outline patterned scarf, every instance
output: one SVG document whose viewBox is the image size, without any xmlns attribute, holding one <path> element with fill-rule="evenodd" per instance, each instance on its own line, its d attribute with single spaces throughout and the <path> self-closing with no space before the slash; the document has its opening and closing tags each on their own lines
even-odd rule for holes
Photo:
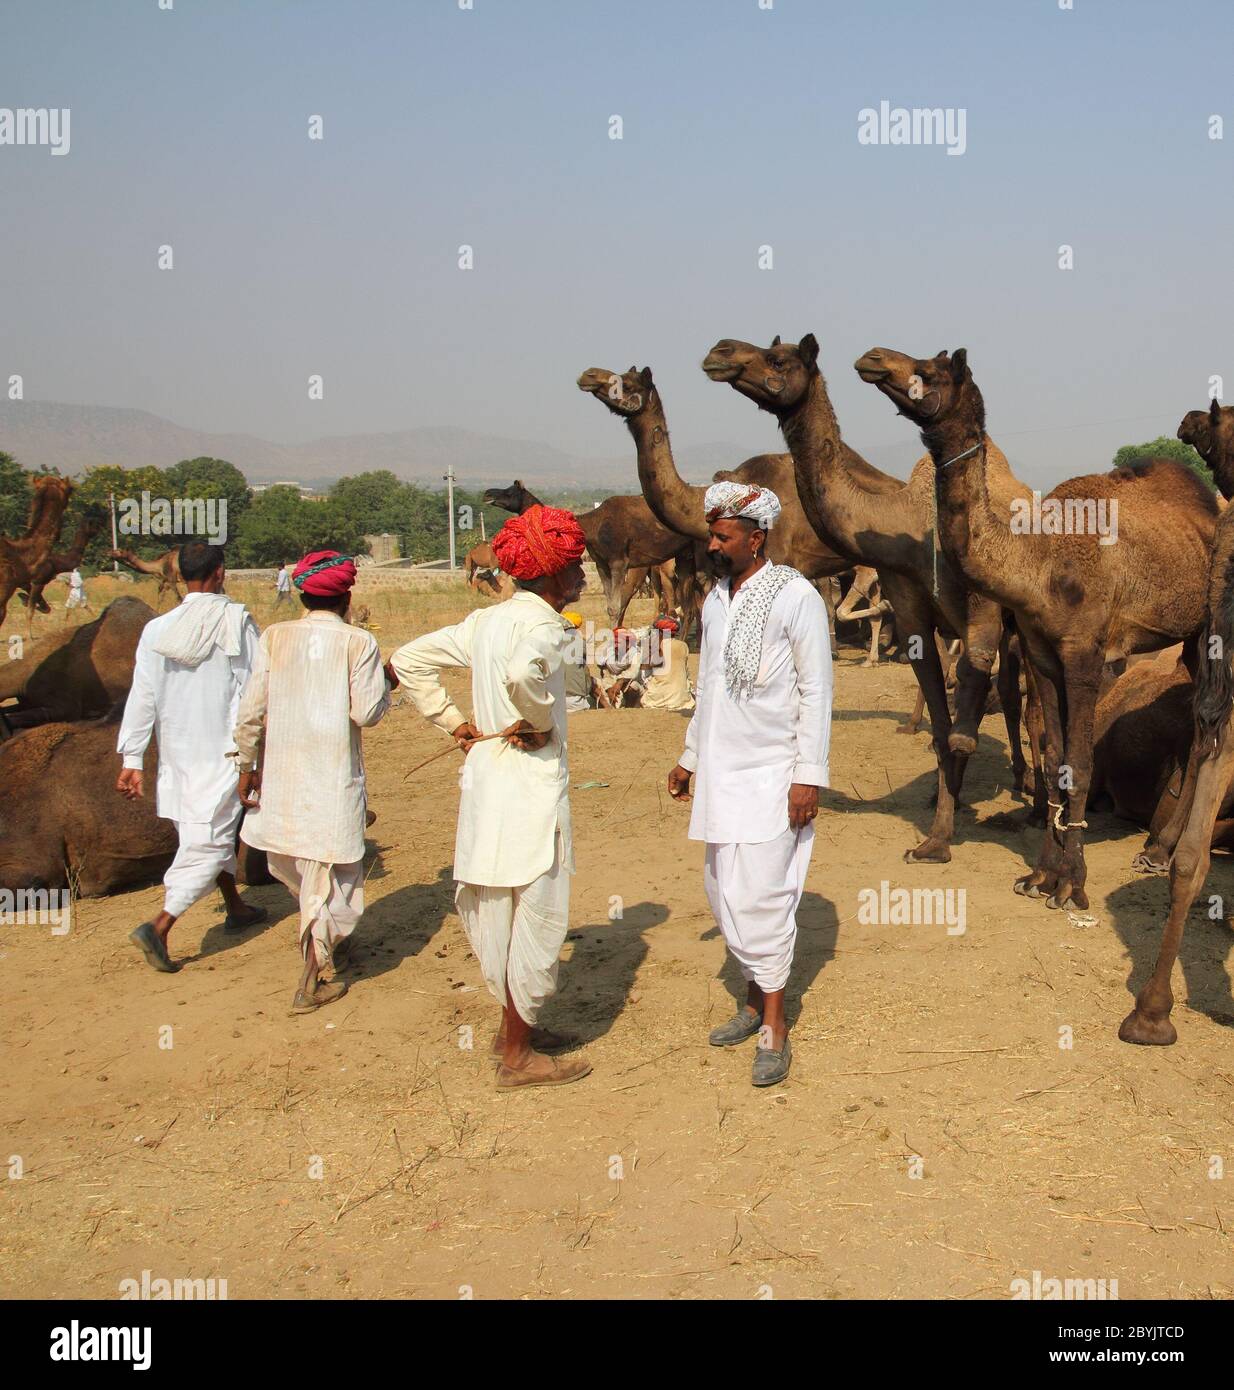
<svg viewBox="0 0 1234 1390">
<path fill-rule="evenodd" d="M 748 697 L 753 691 L 761 663 L 764 633 L 771 606 L 782 589 L 793 579 L 799 577 L 799 572 L 790 566 L 768 562 L 754 578 L 744 582 L 737 596 L 745 595 L 739 610 L 730 622 L 724 651 L 725 681 L 729 695 L 735 700 Z"/>
</svg>

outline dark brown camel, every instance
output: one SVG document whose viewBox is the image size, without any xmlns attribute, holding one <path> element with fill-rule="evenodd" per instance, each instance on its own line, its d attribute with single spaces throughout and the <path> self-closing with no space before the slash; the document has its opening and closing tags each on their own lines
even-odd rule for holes
<svg viewBox="0 0 1234 1390">
<path fill-rule="evenodd" d="M 1205 627 L 1202 635 L 1195 686 L 1193 735 L 1187 772 L 1195 777 L 1190 789 L 1185 778 L 1180 800 L 1187 797 L 1181 832 L 1169 863 L 1170 905 L 1155 966 L 1118 1034 L 1124 1042 L 1169 1045 L 1178 1037 L 1170 1016 L 1173 1003 L 1171 976 L 1183 936 L 1187 915 L 1207 876 L 1212 844 L 1234 838 L 1234 829 L 1228 820 L 1234 777 L 1234 527 L 1234 507 L 1226 507 L 1218 517 L 1209 573 Z M 1213 403 L 1208 412 L 1190 412 L 1179 427 L 1179 437 L 1192 444 L 1208 463 L 1224 497 L 1229 498 L 1234 480 L 1234 408 Z"/>
<path fill-rule="evenodd" d="M 115 749 L 121 710 L 119 703 L 106 719 L 69 723 L 53 723 L 25 731 L 0 746 L 0 774 L 6 793 L 0 801 L 0 889 L 69 889 L 83 896 L 96 896 L 154 880 L 166 869 L 178 846 L 174 823 L 157 818 L 152 794 L 130 802 L 115 793 L 118 760 Z M 248 884 L 271 883 L 263 852 L 240 849 L 238 880 Z M 145 770 L 147 786 L 154 788 L 157 760 L 152 743 Z"/>
<path fill-rule="evenodd" d="M 849 560 L 877 569 L 883 594 L 896 614 L 897 634 L 908 655 L 930 715 L 932 740 L 937 760 L 937 796 L 933 821 L 925 840 L 905 853 L 906 862 L 949 862 L 955 830 L 955 812 L 969 756 L 975 751 L 980 721 L 986 709 L 992 668 L 1001 648 L 999 695 L 1009 734 L 1015 790 L 1024 788 L 1025 764 L 1019 738 L 1021 707 L 1018 665 L 1004 638 L 1004 623 L 998 604 L 976 598 L 953 567 L 931 545 L 929 522 L 934 467 L 928 457 L 917 463 L 907 484 L 871 466 L 844 443 L 818 362 L 818 342 L 812 333 L 795 345 L 776 340 L 766 350 L 738 340 L 720 340 L 706 357 L 702 368 L 711 380 L 727 384 L 777 418 L 791 453 L 802 508 L 821 539 Z M 962 638 L 965 652 L 958 665 L 954 722 L 948 706 L 945 675 L 936 638 L 945 644 Z M 1000 452 L 991 444 L 992 455 L 1001 461 L 1008 493 L 1018 487 Z"/>
<path fill-rule="evenodd" d="M 58 542 L 64 512 L 73 491 L 73 484 L 66 479 L 48 475 L 35 478 L 33 485 L 33 493 L 26 532 L 19 538 L 0 537 L 0 626 L 4 622 L 9 601 L 16 590 L 30 587 L 33 573 L 41 566 Z"/>
<path fill-rule="evenodd" d="M 183 582 L 179 567 L 179 549 L 175 548 L 164 553 L 153 560 L 145 560 L 131 552 L 122 550 L 110 550 L 107 555 L 138 573 L 155 577 L 159 581 L 155 607 L 157 612 L 167 591 L 171 590 L 178 604 L 182 597 L 180 586 Z"/>
<path fill-rule="evenodd" d="M 640 495 L 609 497 L 596 508 L 576 514 L 591 559 L 595 562 L 604 590 L 609 621 L 614 628 L 622 625 L 626 610 L 651 569 L 675 562 L 672 592 L 663 597 L 673 607 L 679 607 L 678 590 L 684 588 L 693 572 L 693 549 L 686 539 L 662 525 Z M 517 480 L 509 488 L 486 490 L 483 501 L 519 515 L 540 501 Z"/>
<path fill-rule="evenodd" d="M 1067 530 L 1056 535 L 1056 521 L 1038 523 L 1000 495 L 985 424 L 984 404 L 962 350 L 921 360 L 885 349 L 873 349 L 858 360 L 858 370 L 918 426 L 935 462 L 939 543 L 973 589 L 1011 610 L 1033 674 L 1045 727 L 1044 783 L 1051 812 L 1036 866 L 1015 884 L 1016 892 L 1045 899 L 1050 907 L 1088 908 L 1083 833 L 1092 770 L 1094 715 L 1105 663 L 1184 642 L 1184 659 L 1193 674 L 1206 607 L 1209 558 L 1219 512 L 1213 495 L 1193 471 L 1169 459 L 1144 460 L 1110 473 L 1076 478 L 1060 484 L 1042 502 L 1042 519 L 1048 514 Z M 1117 527 L 1117 543 L 1102 543 L 1102 530 L 1113 535 L 1111 516 Z M 1173 849 L 1169 826 L 1160 841 Z M 1179 802 L 1188 799 L 1188 776 Z"/>
<path fill-rule="evenodd" d="M 0 699 L 15 698 L 18 704 L 5 708 L 6 721 L 14 729 L 45 723 L 83 720 L 104 716 L 130 689 L 137 644 L 144 626 L 155 614 L 145 602 L 132 597 L 123 597 L 112 602 L 97 619 L 71 630 L 64 639 L 51 645 L 34 643 L 23 659 L 5 662 L 0 668 Z"/>
</svg>

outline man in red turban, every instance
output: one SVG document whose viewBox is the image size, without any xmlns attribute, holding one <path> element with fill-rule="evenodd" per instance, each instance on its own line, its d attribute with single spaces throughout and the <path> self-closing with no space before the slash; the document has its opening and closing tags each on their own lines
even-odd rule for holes
<svg viewBox="0 0 1234 1390">
<path fill-rule="evenodd" d="M 301 594 L 325 598 L 338 598 L 350 591 L 356 581 L 357 571 L 353 559 L 330 549 L 308 553 L 293 570 L 292 581 Z"/>
<path fill-rule="evenodd" d="M 580 560 L 585 548 L 584 534 L 573 513 L 538 503 L 520 516 L 510 517 L 492 539 L 492 548 L 502 570 L 517 580 L 534 580 L 559 573 Z"/>
<path fill-rule="evenodd" d="M 572 1040 L 536 1026 L 542 1008 L 556 991 L 559 958 L 568 927 L 570 877 L 574 873 L 566 743 L 566 629 L 560 615 L 583 590 L 583 533 L 572 514 L 539 504 L 506 523 L 491 541 L 500 566 L 514 578 L 516 592 L 504 602 L 475 610 L 462 622 L 412 640 L 393 654 L 389 665 L 420 713 L 457 742 L 465 755 L 455 849 L 456 906 L 485 982 L 503 1012 L 492 1046 L 499 1088 L 557 1085 L 582 1079 L 591 1069 L 585 1058 L 549 1055 L 572 1046 Z M 466 717 L 440 682 L 442 669 L 470 667 L 472 719 Z"/>
</svg>

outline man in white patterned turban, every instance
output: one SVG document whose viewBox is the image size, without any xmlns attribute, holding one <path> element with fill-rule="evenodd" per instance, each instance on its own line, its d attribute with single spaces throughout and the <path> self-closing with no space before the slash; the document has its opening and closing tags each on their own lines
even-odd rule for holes
<svg viewBox="0 0 1234 1390">
<path fill-rule="evenodd" d="M 826 607 L 813 585 L 792 567 L 770 563 L 765 553 L 768 532 L 780 515 L 780 501 L 770 489 L 726 480 L 708 487 L 703 504 L 710 535 L 708 554 L 719 579 L 704 604 L 695 711 L 686 734 L 684 754 L 668 776 L 668 792 L 678 800 L 690 800 L 690 778 L 698 772 L 688 837 L 705 842 L 705 887 L 714 916 L 747 984 L 747 1000 L 735 1017 L 711 1031 L 710 1043 L 731 1047 L 758 1033 L 752 1076 L 754 1086 L 773 1085 L 787 1077 L 792 1059 L 783 1004 L 796 941 L 796 916 L 812 851 L 819 789 L 828 785 L 832 674 Z"/>
</svg>

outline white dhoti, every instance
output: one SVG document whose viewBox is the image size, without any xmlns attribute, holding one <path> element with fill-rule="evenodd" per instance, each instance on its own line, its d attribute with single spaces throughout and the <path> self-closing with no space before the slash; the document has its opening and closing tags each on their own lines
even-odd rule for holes
<svg viewBox="0 0 1234 1390">
<path fill-rule="evenodd" d="M 563 867 L 562 841 L 558 832 L 554 858 L 550 869 L 528 885 L 517 887 L 491 887 L 459 882 L 456 892 L 456 906 L 489 990 L 504 1008 L 508 1001 L 524 1021 L 533 1026 L 543 1005 L 556 991 L 559 957 L 568 929 L 570 875 Z"/>
<path fill-rule="evenodd" d="M 205 822 L 175 820 L 180 846 L 164 877 L 165 892 L 164 911 L 177 918 L 208 893 L 216 884 L 219 875 L 224 872 L 236 874 L 236 831 L 242 809 L 237 795 L 225 801 L 212 820 Z"/>
<path fill-rule="evenodd" d="M 311 937 L 319 966 L 329 963 L 338 944 L 352 934 L 364 910 L 364 883 L 363 860 L 342 864 L 332 864 L 271 852 L 267 853 L 268 869 L 298 898 L 300 909 L 299 943 L 301 952 L 307 959 L 307 944 Z"/>
<path fill-rule="evenodd" d="M 773 839 L 758 843 L 706 843 L 704 879 L 708 900 L 729 949 L 747 981 L 753 981 L 766 992 L 785 988 L 793 958 L 796 936 L 796 913 L 803 891 L 814 842 L 813 824 L 799 830 L 788 829 Z"/>
</svg>

